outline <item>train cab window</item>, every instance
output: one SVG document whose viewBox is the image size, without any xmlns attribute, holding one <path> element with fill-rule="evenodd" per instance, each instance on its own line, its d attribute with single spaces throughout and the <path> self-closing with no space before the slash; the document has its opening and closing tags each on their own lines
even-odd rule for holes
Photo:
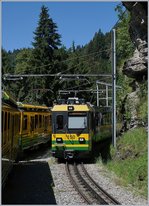
<svg viewBox="0 0 149 206">
<path fill-rule="evenodd" d="M 57 115 L 56 120 L 57 125 L 57 129 L 63 129 L 63 115 Z"/>
<path fill-rule="evenodd" d="M 83 129 L 87 128 L 87 114 L 85 113 L 69 113 L 68 120 L 68 128 L 71 129 Z"/>
<path fill-rule="evenodd" d="M 27 130 L 27 121 L 28 123 L 27 115 L 24 115 L 23 130 Z"/>
</svg>

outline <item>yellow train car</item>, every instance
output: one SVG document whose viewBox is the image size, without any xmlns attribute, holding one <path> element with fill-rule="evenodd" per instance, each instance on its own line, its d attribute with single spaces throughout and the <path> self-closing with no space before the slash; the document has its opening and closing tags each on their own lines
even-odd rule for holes
<svg viewBox="0 0 149 206">
<path fill-rule="evenodd" d="M 94 134 L 94 119 L 95 121 L 94 114 L 94 110 L 92 106 L 83 102 L 79 101 L 78 99 L 74 98 L 75 99 L 70 99 L 69 98 L 67 102 L 62 101 L 62 105 L 61 103 L 55 105 L 52 109 L 52 155 L 60 159 L 61 158 L 68 159 L 84 157 L 88 157 L 90 153 L 92 150 L 92 138 Z"/>
<path fill-rule="evenodd" d="M 2 91 L 2 114 L 1 118 L 2 126 L 2 137 L 1 141 L 2 151 L 2 184 L 3 186 L 5 182 L 8 175 L 11 170 L 13 163 L 17 158 L 19 148 L 19 144 L 18 144 L 20 136 L 20 113 L 17 107 L 17 104 L 14 99 L 11 98 L 6 92 Z"/>
<path fill-rule="evenodd" d="M 18 103 L 6 92 L 2 90 L 2 113 L 1 117 L 2 127 L 1 125 L 2 131 L 2 137 L 1 141 L 2 151 L 2 186 L 4 186 L 9 173 L 11 170 L 14 162 L 19 160 L 24 150 L 32 148 L 37 147 L 37 145 L 46 143 L 51 140 L 51 135 L 52 131 L 51 124 L 51 111 L 49 107 Z"/>
<path fill-rule="evenodd" d="M 21 115 L 20 124 L 20 135 L 19 144 L 21 148 L 21 151 L 28 149 L 33 148 L 39 145 L 47 142 L 51 140 L 51 112 L 49 107 L 43 106 L 39 106 L 27 104 L 23 104 L 18 102 L 18 107 L 20 111 Z"/>
</svg>

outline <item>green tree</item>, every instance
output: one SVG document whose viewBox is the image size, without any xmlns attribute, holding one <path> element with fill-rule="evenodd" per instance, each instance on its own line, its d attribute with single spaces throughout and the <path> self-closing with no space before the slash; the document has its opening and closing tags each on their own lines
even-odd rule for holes
<svg viewBox="0 0 149 206">
<path fill-rule="evenodd" d="M 32 66 L 33 64 L 33 73 L 37 73 L 46 74 L 55 73 L 56 68 L 55 65 L 56 57 L 55 59 L 54 51 L 58 49 L 58 48 L 61 44 L 60 40 L 60 36 L 57 32 L 57 26 L 50 17 L 48 13 L 48 8 L 44 6 L 42 6 L 40 15 L 38 25 L 34 33 L 34 41 L 32 44 L 34 48 L 33 51 Z M 54 95 L 56 91 L 54 79 L 45 77 L 43 78 L 36 78 L 34 82 L 37 88 L 43 88 L 50 89 L 54 90 L 52 94 L 51 95 L 50 90 L 44 93 L 39 91 L 38 95 L 39 99 L 43 98 L 43 100 L 47 105 L 48 103 L 48 98 L 46 97 L 50 96 L 52 98 L 56 98 L 52 96 Z"/>
<path fill-rule="evenodd" d="M 54 50 L 57 49 L 61 45 L 60 40 L 60 36 L 57 32 L 57 26 L 50 17 L 48 13 L 48 8 L 44 6 L 42 6 L 40 15 L 38 25 L 34 33 L 34 42 L 32 42 L 32 44 L 34 48 L 33 53 L 34 57 L 35 65 L 46 65 L 50 63 L 52 64 L 54 57 Z M 50 70 L 49 67 L 47 67 L 45 68 Z"/>
<path fill-rule="evenodd" d="M 118 16 L 120 20 L 120 21 L 117 26 L 117 35 L 116 40 L 117 54 L 117 58 L 118 64 L 120 64 L 122 63 L 121 60 L 124 60 L 133 55 L 134 47 L 131 41 L 129 31 L 128 32 L 129 27 L 130 15 L 128 11 L 123 12 L 123 8 L 122 4 L 119 4 L 114 10 L 118 12 Z"/>
<path fill-rule="evenodd" d="M 11 68 L 10 67 L 10 61 L 8 52 L 2 48 L 2 75 L 8 73 L 10 73 Z"/>
</svg>

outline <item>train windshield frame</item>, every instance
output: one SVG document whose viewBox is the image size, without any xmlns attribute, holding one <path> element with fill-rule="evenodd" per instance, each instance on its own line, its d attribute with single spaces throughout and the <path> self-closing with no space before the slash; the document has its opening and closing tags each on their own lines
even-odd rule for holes
<svg viewBox="0 0 149 206">
<path fill-rule="evenodd" d="M 81 129 L 86 129 L 87 127 L 87 113 L 85 112 L 80 112 L 78 113 L 74 112 L 70 112 L 72 113 L 68 113 L 68 129 L 79 129 L 83 130 Z"/>
</svg>

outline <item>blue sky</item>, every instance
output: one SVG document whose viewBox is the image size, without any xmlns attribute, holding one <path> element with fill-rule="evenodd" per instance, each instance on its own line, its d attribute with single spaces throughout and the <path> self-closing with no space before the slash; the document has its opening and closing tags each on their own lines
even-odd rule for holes
<svg viewBox="0 0 149 206">
<path fill-rule="evenodd" d="M 92 39 L 94 35 L 100 28 L 102 32 L 109 32 L 118 19 L 117 14 L 114 9 L 119 2 L 47 2 L 41 1 L 43 2 L 2 2 L 2 47 L 8 51 L 9 50 L 24 48 L 32 47 L 31 43 L 33 40 L 33 33 L 38 25 L 39 15 L 41 10 L 41 6 L 44 5 L 49 8 L 49 14 L 58 27 L 58 33 L 62 36 L 61 40 L 63 45 L 64 45 L 68 48 L 70 48 L 72 44 L 72 41 L 74 41 L 76 46 L 79 45 L 84 45 L 88 43 Z"/>
</svg>

